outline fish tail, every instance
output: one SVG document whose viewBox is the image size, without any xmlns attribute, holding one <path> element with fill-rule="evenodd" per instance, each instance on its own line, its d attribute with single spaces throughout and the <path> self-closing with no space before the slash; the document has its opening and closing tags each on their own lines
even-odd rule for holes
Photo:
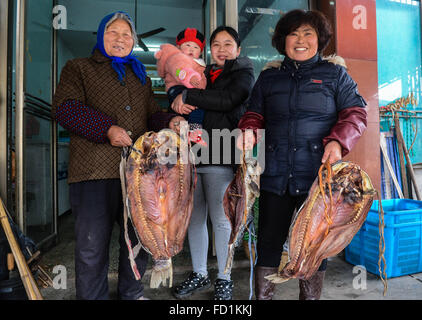
<svg viewBox="0 0 422 320">
<path fill-rule="evenodd" d="M 157 288 L 159 287 L 161 283 L 165 286 L 167 285 L 167 278 L 169 281 L 169 287 L 172 287 L 173 273 L 172 266 L 172 262 L 171 258 L 167 260 L 159 260 L 155 261 L 151 274 L 150 287 L 153 288 Z"/>
<path fill-rule="evenodd" d="M 279 276 L 277 273 L 272 274 L 267 276 L 265 276 L 265 280 L 266 279 L 271 282 L 277 284 L 283 283 L 289 280 L 290 280 L 290 278 L 284 277 Z"/>
<path fill-rule="evenodd" d="M 272 274 L 265 277 L 265 278 L 273 283 L 277 284 L 282 283 L 287 281 L 291 278 L 286 274 L 285 269 L 289 263 L 289 258 L 288 253 L 287 251 L 283 251 L 279 267 L 277 273 Z"/>
<path fill-rule="evenodd" d="M 224 270 L 224 274 L 226 274 L 230 272 L 231 271 L 234 257 L 234 253 L 235 243 L 233 243 L 229 245 L 228 250 L 228 254 L 226 262 L 226 265 Z"/>
</svg>

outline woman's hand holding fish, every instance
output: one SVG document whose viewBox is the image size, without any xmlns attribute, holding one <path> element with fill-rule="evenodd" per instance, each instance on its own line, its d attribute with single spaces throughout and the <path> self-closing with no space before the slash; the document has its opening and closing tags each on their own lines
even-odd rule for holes
<svg viewBox="0 0 422 320">
<path fill-rule="evenodd" d="M 112 125 L 107 132 L 107 136 L 109 140 L 111 145 L 117 147 L 124 147 L 131 146 L 132 144 L 132 140 L 126 130 L 118 126 L 114 125 Z"/>
<path fill-rule="evenodd" d="M 236 145 L 239 150 L 251 150 L 253 147 L 256 141 L 254 133 L 252 130 L 246 130 L 241 132 L 237 139 Z"/>
<path fill-rule="evenodd" d="M 324 163 L 328 160 L 331 165 L 337 161 L 342 159 L 342 148 L 340 144 L 336 141 L 332 139 L 325 147 L 324 153 L 321 162 Z"/>
</svg>

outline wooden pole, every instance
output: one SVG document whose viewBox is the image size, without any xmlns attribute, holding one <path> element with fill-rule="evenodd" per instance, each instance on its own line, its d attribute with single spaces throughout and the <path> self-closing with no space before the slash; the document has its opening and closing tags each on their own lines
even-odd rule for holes
<svg viewBox="0 0 422 320">
<path fill-rule="evenodd" d="M 401 177 L 402 182 L 403 194 L 405 198 L 409 198 L 408 184 L 407 177 L 406 168 L 404 158 L 404 142 L 402 137 L 402 135 L 400 139 L 398 130 L 399 131 L 401 132 L 400 128 L 400 124 L 398 116 L 394 115 L 393 117 L 394 119 L 396 135 L 397 135 L 398 150 L 400 166 Z"/>
<path fill-rule="evenodd" d="M 0 217 L 1 223 L 5 233 L 12 252 L 17 266 L 26 292 L 29 300 L 43 300 L 43 299 L 33 277 L 20 248 L 15 238 L 12 230 L 7 216 L 4 207 L 3 202 L 0 198 Z"/>
<path fill-rule="evenodd" d="M 397 123 L 395 117 L 395 122 L 397 137 L 399 141 L 399 138 L 402 142 L 403 151 L 406 159 L 406 165 L 410 174 L 410 177 L 414 187 L 417 199 L 417 200 L 421 200 L 421 197 L 418 189 L 414 172 L 412 164 L 410 158 L 409 153 L 405 144 L 404 141 L 401 129 L 400 130 L 400 125 L 397 118 Z"/>
</svg>

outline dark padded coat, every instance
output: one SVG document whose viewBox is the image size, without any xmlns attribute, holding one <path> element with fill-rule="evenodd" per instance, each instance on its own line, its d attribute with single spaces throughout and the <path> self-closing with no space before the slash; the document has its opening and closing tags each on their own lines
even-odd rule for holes
<svg viewBox="0 0 422 320">
<path fill-rule="evenodd" d="M 273 68 L 263 71 L 260 75 L 253 89 L 246 114 L 239 123 L 239 127 L 243 129 L 251 126 L 245 125 L 248 119 L 263 117 L 261 128 L 265 128 L 265 169 L 261 177 L 261 189 L 281 195 L 288 191 L 291 195 L 299 195 L 306 194 L 317 175 L 320 166 L 325 144 L 331 140 L 338 140 L 343 148 L 343 156 L 348 152 L 366 128 L 366 119 L 365 102 L 358 92 L 356 84 L 343 66 L 337 65 L 322 59 L 317 55 L 309 60 L 298 63 L 286 57 L 279 68 Z M 341 129 L 341 135 L 332 131 L 336 126 Z M 348 141 L 349 135 L 353 141 Z"/>
<path fill-rule="evenodd" d="M 227 163 L 228 157 L 223 156 L 223 148 L 224 140 L 220 139 L 220 157 L 212 159 L 213 153 L 212 148 L 213 144 L 212 137 L 212 130 L 216 129 L 220 130 L 227 129 L 231 131 L 236 128 L 239 120 L 246 110 L 245 103 L 249 96 L 255 81 L 252 61 L 246 57 L 240 57 L 233 60 L 226 60 L 224 68 L 221 74 L 212 82 L 210 78 L 210 70 L 212 65 L 207 66 L 205 73 L 207 77 L 207 85 L 206 89 L 187 89 L 186 96 L 184 102 L 191 105 L 196 106 L 205 110 L 203 124 L 203 128 L 207 131 L 210 140 L 207 141 L 209 148 L 209 163 L 220 164 L 234 164 L 234 138 L 232 139 L 231 148 L 231 162 Z"/>
</svg>

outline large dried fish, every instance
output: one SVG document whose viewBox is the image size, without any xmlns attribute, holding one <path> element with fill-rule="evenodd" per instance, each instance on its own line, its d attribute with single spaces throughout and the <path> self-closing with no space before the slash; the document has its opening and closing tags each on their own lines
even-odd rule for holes
<svg viewBox="0 0 422 320">
<path fill-rule="evenodd" d="M 372 204 L 376 191 L 373 186 L 368 175 L 357 165 L 350 162 L 339 162 L 331 166 L 329 165 L 321 166 L 319 175 L 314 182 L 304 203 L 293 219 L 290 227 L 288 241 L 289 253 L 289 262 L 284 266 L 280 265 L 278 273 L 265 277 L 275 283 L 280 283 L 292 278 L 307 280 L 317 271 L 323 259 L 334 256 L 346 247 L 361 227 Z"/>
<path fill-rule="evenodd" d="M 259 195 L 260 182 L 259 184 L 260 167 L 256 158 L 246 158 L 238 168 L 234 178 L 227 188 L 223 200 L 223 205 L 226 217 L 229 219 L 232 229 L 229 241 L 228 255 L 225 270 L 225 274 L 231 270 L 233 261 L 235 248 L 238 244 L 246 227 L 253 218 L 252 215 L 252 208 L 256 199 Z"/>
<path fill-rule="evenodd" d="M 159 132 L 147 132 L 136 141 L 127 160 L 125 171 L 126 187 L 126 197 L 128 213 L 141 244 L 152 256 L 154 262 L 150 285 L 153 289 L 159 287 L 160 283 L 166 284 L 167 279 L 169 279 L 169 286 L 172 287 L 172 269 L 171 258 L 181 251 L 192 212 L 195 183 L 193 173 L 193 165 L 186 161 L 181 161 L 181 140 L 178 134 L 167 129 Z M 131 258 L 132 268 L 136 267 Z M 168 163 L 162 163 L 165 157 Z"/>
</svg>

